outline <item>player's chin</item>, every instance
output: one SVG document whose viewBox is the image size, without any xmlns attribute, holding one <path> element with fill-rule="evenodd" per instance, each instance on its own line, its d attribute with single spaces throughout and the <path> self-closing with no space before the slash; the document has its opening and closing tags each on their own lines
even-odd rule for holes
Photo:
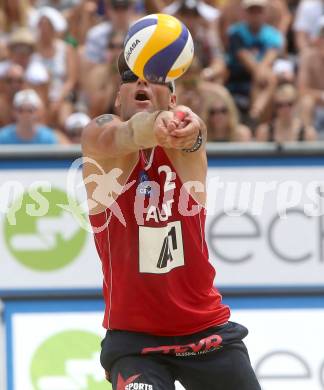
<svg viewBox="0 0 324 390">
<path fill-rule="evenodd" d="M 148 101 L 136 101 L 135 104 L 135 111 L 138 112 L 144 112 L 142 111 L 153 112 L 155 110 L 153 106 L 151 101 L 147 100 Z"/>
<path fill-rule="evenodd" d="M 140 103 L 142 104 L 135 104 L 135 106 L 133 110 L 134 111 L 133 114 L 136 114 L 138 112 L 153 112 L 157 110 L 158 109 L 154 107 L 152 103 L 148 103 L 144 104 Z"/>
</svg>

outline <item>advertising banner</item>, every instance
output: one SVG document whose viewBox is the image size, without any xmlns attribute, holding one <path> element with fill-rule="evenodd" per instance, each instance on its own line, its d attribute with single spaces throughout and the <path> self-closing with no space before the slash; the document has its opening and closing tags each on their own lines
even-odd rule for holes
<svg viewBox="0 0 324 390">
<path fill-rule="evenodd" d="M 5 360 L 6 352 L 5 354 L 6 346 L 5 329 L 3 320 L 0 320 L 0 389 L 6 389 L 6 369 Z M 3 310 L 3 304 L 1 300 L 0 301 L 0 314 L 2 318 Z"/>
<path fill-rule="evenodd" d="M 7 304 L 5 311 L 7 343 L 7 390 L 97 390 L 110 388 L 104 377 L 104 373 L 99 361 L 100 344 L 105 332 L 101 326 L 103 306 L 99 300 L 84 301 L 14 302 Z M 226 300 L 232 308 L 232 320 L 245 325 L 249 330 L 249 336 L 244 340 L 248 348 L 252 364 L 260 381 L 263 390 L 324 390 L 324 301 L 323 297 L 291 298 L 234 298 Z M 177 390 L 184 388 L 177 382 Z"/>
<path fill-rule="evenodd" d="M 70 301 L 30 302 L 11 303 L 6 306 L 7 362 L 7 390 L 112 390 L 111 384 L 105 379 L 105 373 L 100 363 L 100 343 L 106 334 L 101 325 L 103 313 L 103 305 L 101 301 L 92 300 L 90 301 Z M 176 381 L 176 390 L 184 390 L 182 385 Z"/>
<path fill-rule="evenodd" d="M 101 367 L 99 359 L 100 343 L 105 333 L 101 325 L 103 305 L 100 301 L 58 301 L 54 302 L 24 302 L 7 304 L 5 312 L 8 345 L 7 350 L 7 363 L 8 373 L 7 390 L 81 390 L 85 389 L 90 390 L 111 389 L 105 379 L 104 371 Z"/>
<path fill-rule="evenodd" d="M 324 159 L 266 159 L 261 157 L 252 159 L 210 159 L 208 173 L 208 194 L 206 236 L 211 260 L 217 271 L 216 285 L 224 291 L 243 291 L 309 290 L 324 291 L 324 238 L 323 171 Z M 58 162 L 50 161 L 32 163 L 27 161 L 24 166 L 22 162 L 0 166 L 0 296 L 36 293 L 100 293 L 102 284 L 101 266 L 95 247 L 86 212 L 86 197 L 80 170 L 76 169 L 71 175 L 71 161 Z"/>
<path fill-rule="evenodd" d="M 210 166 L 208 172 L 208 200 L 206 230 L 210 258 L 217 271 L 216 285 L 234 291 L 239 289 L 256 290 L 290 290 L 316 289 L 324 290 L 324 198 L 324 183 L 323 166 L 316 166 L 310 158 L 311 165 L 307 166 L 307 159 L 303 160 L 305 166 L 291 165 L 299 163 L 294 160 L 269 160 L 266 166 L 263 159 L 255 159 L 251 162 L 261 166 L 249 165 L 249 161 L 242 160 L 234 161 L 237 165 L 241 161 L 242 165 L 237 167 L 217 161 L 217 166 Z"/>
<path fill-rule="evenodd" d="M 317 297 L 301 297 L 289 298 L 285 297 L 260 299 L 256 298 L 234 298 L 228 301 L 233 308 L 231 320 L 242 324 L 248 328 L 249 334 L 244 341 L 248 348 L 251 361 L 261 385 L 262 390 L 324 390 L 324 296 Z"/>
<path fill-rule="evenodd" d="M 0 294 L 5 295 L 11 291 L 17 294 L 36 291 L 78 291 L 100 290 L 102 282 L 101 275 L 101 266 L 89 227 L 85 228 L 83 224 L 76 218 L 78 214 L 71 209 L 74 203 L 80 205 L 86 198 L 80 170 L 72 184 L 68 182 L 68 172 L 69 162 L 64 169 L 41 169 L 41 163 L 38 169 L 14 169 L 0 170 L 0 211 L 0 246 L 1 250 L 0 265 Z M 82 218 L 85 218 L 85 209 L 83 205 Z M 75 191 L 68 191 L 72 187 Z"/>
</svg>

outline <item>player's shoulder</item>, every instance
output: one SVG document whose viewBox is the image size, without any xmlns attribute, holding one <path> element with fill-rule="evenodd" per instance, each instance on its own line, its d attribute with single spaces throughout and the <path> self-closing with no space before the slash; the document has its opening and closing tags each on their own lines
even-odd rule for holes
<svg viewBox="0 0 324 390">
<path fill-rule="evenodd" d="M 81 139 L 81 143 L 83 147 L 88 147 L 95 142 L 97 142 L 99 137 L 102 132 L 114 126 L 120 122 L 120 117 L 114 114 L 106 113 L 108 114 L 103 114 L 91 120 L 90 122 L 83 130 Z"/>
</svg>

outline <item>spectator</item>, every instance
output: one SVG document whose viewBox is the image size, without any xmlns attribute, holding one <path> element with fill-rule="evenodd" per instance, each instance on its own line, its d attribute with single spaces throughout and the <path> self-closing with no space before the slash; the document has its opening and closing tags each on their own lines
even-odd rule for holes
<svg viewBox="0 0 324 390">
<path fill-rule="evenodd" d="M 240 124 L 238 111 L 234 101 L 227 89 L 222 86 L 217 86 L 214 91 L 209 94 L 208 95 L 205 105 L 205 113 L 204 115 L 208 131 L 208 140 L 215 142 L 227 142 L 234 141 L 232 142 L 251 141 L 252 138 L 250 129 L 247 126 Z"/>
<path fill-rule="evenodd" d="M 0 0 L 0 35 L 5 38 L 12 32 L 17 28 L 22 27 L 27 27 L 31 26 L 32 20 L 35 10 L 31 6 L 28 0 Z"/>
<path fill-rule="evenodd" d="M 88 90 L 88 83 L 87 79 L 89 74 L 96 65 L 101 64 L 107 64 L 106 51 L 109 45 L 109 41 L 113 33 L 121 33 L 124 37 L 128 30 L 130 23 L 136 18 L 134 0 L 110 0 L 108 6 L 108 0 L 104 3 L 107 5 L 105 12 L 106 20 L 90 29 L 86 36 L 86 41 L 84 49 L 79 51 L 81 68 L 79 74 L 79 80 L 78 80 L 81 90 Z"/>
<path fill-rule="evenodd" d="M 49 114 L 47 108 L 49 105 L 49 101 L 48 97 L 49 93 L 49 81 L 50 81 L 48 73 L 45 67 L 41 63 L 34 61 L 27 69 L 24 76 L 25 83 L 26 87 L 34 90 L 38 94 L 41 99 L 43 103 L 44 108 L 42 112 L 43 116 L 42 118 L 45 123 L 49 123 Z"/>
<path fill-rule="evenodd" d="M 35 61 L 33 55 L 35 49 L 36 41 L 30 29 L 24 28 L 19 28 L 9 35 L 8 45 L 9 55 L 6 61 L 0 62 L 0 77 L 3 77 L 4 73 L 6 72 L 10 65 L 14 64 L 18 64 L 23 68 L 25 72 L 29 73 L 31 72 L 35 74 L 36 70 L 33 70 L 35 64 L 38 74 L 39 72 L 41 77 L 43 78 L 43 74 L 47 72 L 46 68 L 40 63 Z"/>
<path fill-rule="evenodd" d="M 16 93 L 21 90 L 25 87 L 24 74 L 24 69 L 20 65 L 14 64 L 10 64 L 4 74 L 4 76 L 1 81 L 2 86 L 0 96 L 0 104 L 1 108 L 0 113 L 0 126 L 6 125 L 13 120 L 12 111 L 13 105 L 13 99 Z"/>
<path fill-rule="evenodd" d="M 255 121 L 260 119 L 271 99 L 275 83 L 275 79 L 272 70 L 272 66 L 280 51 L 283 46 L 283 38 L 280 32 L 273 27 L 265 23 L 265 7 L 268 0 L 243 0 L 242 4 L 245 10 L 245 14 L 246 22 L 240 22 L 232 25 L 229 31 L 228 65 L 229 73 L 228 87 L 230 91 L 239 102 L 240 97 L 250 98 L 250 109 L 249 114 L 251 119 Z"/>
<path fill-rule="evenodd" d="M 301 55 L 298 76 L 298 84 L 302 97 L 302 102 L 301 107 L 303 118 L 306 124 L 311 125 L 314 121 L 314 113 L 315 115 L 315 126 L 320 133 L 320 138 L 322 138 L 324 133 L 324 80 L 323 76 L 324 62 L 324 16 L 322 16 L 319 22 L 320 26 L 318 38 L 314 41 L 314 46 L 304 51 Z"/>
<path fill-rule="evenodd" d="M 33 54 L 35 49 L 36 41 L 33 35 L 29 29 L 24 27 L 16 29 L 13 33 L 10 34 L 8 42 L 9 53 L 8 60 L 0 62 L 0 78 L 3 78 L 6 72 L 10 67 L 11 65 L 16 64 L 20 65 L 24 71 L 24 78 L 26 86 L 36 90 L 39 94 L 46 107 L 47 107 L 48 99 L 47 100 L 49 78 L 48 73 L 44 65 L 37 61 L 33 60 Z M 13 91 L 12 97 L 16 91 Z M 7 111 L 11 113 L 11 110 Z M 46 113 L 44 110 L 44 116 Z"/>
<path fill-rule="evenodd" d="M 200 62 L 195 55 L 191 65 L 183 76 L 177 80 L 177 99 L 178 103 L 191 107 L 192 110 L 200 116 L 202 114 L 202 110 L 203 106 L 202 102 L 204 99 L 205 94 L 202 90 L 203 85 L 205 84 L 201 78 L 200 75 L 202 71 L 202 67 Z"/>
<path fill-rule="evenodd" d="M 35 48 L 36 42 L 35 38 L 30 29 L 23 27 L 17 29 L 9 35 L 8 43 L 8 47 L 9 55 L 8 62 L 16 63 L 22 66 L 26 70 L 31 61 L 31 58 Z"/>
<path fill-rule="evenodd" d="M 257 129 L 256 136 L 256 140 L 263 141 L 278 142 L 278 143 L 290 141 L 311 141 L 316 140 L 317 136 L 314 128 L 304 124 L 298 114 L 298 94 L 296 88 L 290 84 L 286 84 L 278 87 L 278 88 L 274 96 L 273 107 L 274 105 L 273 116 L 273 120 L 269 123 L 263 124 Z"/>
<path fill-rule="evenodd" d="M 84 113 L 80 112 L 77 112 L 72 114 L 66 119 L 65 126 L 65 132 L 71 144 L 80 144 L 81 137 L 82 131 L 87 125 L 91 120 L 89 116 Z"/>
<path fill-rule="evenodd" d="M 113 31 L 122 32 L 124 35 L 128 31 L 129 25 L 135 18 L 135 9 L 132 0 L 110 0 L 110 6 L 106 9 L 107 20 L 95 26 L 91 29 L 89 31 L 86 38 L 85 53 L 85 59 L 93 64 L 105 63 L 106 61 L 105 53 L 108 46 L 110 37 Z"/>
<path fill-rule="evenodd" d="M 223 57 L 223 52 L 218 35 L 217 20 L 219 16 L 219 10 L 207 4 L 201 0 L 177 0 L 162 10 L 164 13 L 175 14 L 189 29 L 195 43 L 195 55 L 198 59 L 202 67 L 202 72 L 201 77 L 205 80 L 217 82 L 223 82 L 225 78 L 225 63 Z"/>
<path fill-rule="evenodd" d="M 37 19 L 35 21 L 38 31 L 37 52 L 34 54 L 33 59 L 43 64 L 46 68 L 50 76 L 49 97 L 49 121 L 53 126 L 62 128 L 67 117 L 73 110 L 74 89 L 76 84 L 77 70 L 76 56 L 75 49 L 62 40 L 58 38 L 57 34 L 66 28 L 66 22 L 62 15 L 54 9 L 49 7 L 44 7 L 39 10 Z"/>
<path fill-rule="evenodd" d="M 78 5 L 70 9 L 67 16 L 68 21 L 69 25 L 69 33 L 66 39 L 71 44 L 76 47 L 82 45 L 84 45 L 88 31 L 97 24 L 99 19 L 98 10 L 98 0 L 81 0 Z"/>
<path fill-rule="evenodd" d="M 276 28 L 285 36 L 287 35 L 291 22 L 292 18 L 291 12 L 287 5 L 286 0 L 272 0 L 268 1 L 265 7 L 265 21 L 269 24 Z M 244 12 L 244 8 L 242 7 L 241 0 L 227 0 L 221 8 L 221 13 L 219 23 L 221 40 L 226 48 L 228 45 L 228 41 L 227 32 L 229 27 L 233 24 L 243 21 L 245 17 Z"/>
<path fill-rule="evenodd" d="M 298 51 L 301 52 L 306 49 L 310 46 L 317 35 L 319 30 L 319 22 L 320 18 L 323 13 L 323 0 L 302 0 L 299 4 L 296 14 L 293 28 L 295 33 L 295 44 Z"/>
<path fill-rule="evenodd" d="M 84 82 L 84 89 L 86 104 L 88 107 L 88 111 L 91 117 L 95 117 L 107 112 L 114 112 L 114 106 L 116 94 L 118 90 L 120 82 L 120 77 L 116 66 L 118 57 L 123 48 L 124 34 L 121 32 L 114 31 L 111 35 L 108 45 L 105 52 L 106 56 L 106 64 L 97 64 L 91 69 L 88 76 Z"/>
<path fill-rule="evenodd" d="M 14 97 L 13 103 L 16 122 L 4 127 L 0 130 L 0 144 L 55 144 L 58 142 L 53 130 L 44 125 L 39 125 L 39 114 L 43 106 L 42 102 L 36 92 L 32 90 L 24 90 L 17 93 Z"/>
<path fill-rule="evenodd" d="M 290 60 L 286 58 L 279 58 L 274 62 L 273 67 L 273 72 L 276 78 L 276 84 L 279 85 L 288 83 L 295 84 L 296 80 L 295 68 L 294 63 Z"/>
<path fill-rule="evenodd" d="M 35 11 L 30 5 L 28 0 L 0 0 L 0 61 L 4 60 L 7 56 L 7 48 L 6 46 L 9 34 L 19 27 L 26 27 L 30 26 Z"/>
</svg>

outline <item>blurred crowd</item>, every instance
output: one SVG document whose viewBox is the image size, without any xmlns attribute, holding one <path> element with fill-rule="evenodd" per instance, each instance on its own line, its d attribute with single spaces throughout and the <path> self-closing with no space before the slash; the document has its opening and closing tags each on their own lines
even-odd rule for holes
<svg viewBox="0 0 324 390">
<path fill-rule="evenodd" d="M 114 102 L 120 81 L 115 62 L 123 47 L 123 40 L 131 22 L 147 14 L 162 12 L 174 15 L 184 22 L 192 34 L 195 45 L 195 56 L 191 68 L 175 83 L 178 103 L 188 105 L 207 122 L 209 141 L 222 142 L 271 141 L 275 142 L 324 140 L 324 78 L 321 73 L 324 69 L 324 0 L 0 0 L 0 144 L 79 144 L 82 130 L 93 117 L 109 112 L 115 113 Z"/>
</svg>

